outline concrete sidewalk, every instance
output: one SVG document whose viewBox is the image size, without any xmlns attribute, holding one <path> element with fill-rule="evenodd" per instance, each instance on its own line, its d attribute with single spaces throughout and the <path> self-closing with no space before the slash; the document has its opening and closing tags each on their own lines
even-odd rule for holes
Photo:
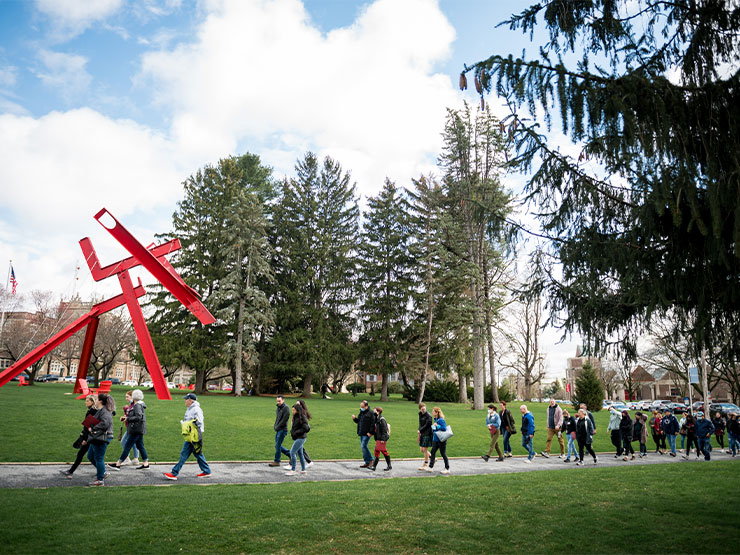
<svg viewBox="0 0 740 555">
<path fill-rule="evenodd" d="M 445 463 L 440 459 L 436 460 L 433 474 L 417 470 L 421 465 L 421 459 L 392 461 L 392 471 L 383 471 L 386 465 L 384 461 L 380 462 L 375 472 L 360 467 L 360 460 L 316 461 L 305 475 L 286 476 L 283 467 L 269 467 L 266 462 L 209 462 L 212 472 L 211 478 L 198 478 L 199 468 L 193 461 L 185 465 L 176 481 L 166 480 L 162 473 L 171 471 L 173 463 L 152 463 L 149 470 L 137 470 L 132 466 L 125 466 L 119 471 L 109 470 L 109 476 L 105 481 L 105 486 L 176 486 L 182 484 L 230 484 L 275 483 L 302 481 L 328 481 L 361 480 L 416 477 L 445 478 L 440 473 Z M 651 453 L 645 458 L 637 458 L 628 462 L 615 458 L 613 453 L 599 454 L 597 464 L 588 456 L 583 467 L 577 466 L 572 462 L 566 464 L 556 454 L 547 459 L 539 455 L 530 463 L 525 463 L 526 457 L 518 456 L 497 463 L 493 457 L 487 462 L 479 458 L 450 458 L 450 476 L 476 475 L 555 470 L 567 471 L 576 468 L 611 467 L 662 464 L 710 464 L 716 460 L 740 461 L 740 457 L 733 457 L 715 450 L 712 454 L 712 461 L 707 462 L 692 455 L 688 461 L 682 458 L 680 454 L 676 457 Z M 76 487 L 85 486 L 95 478 L 95 471 L 86 460 L 77 470 L 71 479 L 66 478 L 59 472 L 69 468 L 69 464 L 14 464 L 6 463 L 0 465 L 0 488 L 19 488 Z"/>
</svg>

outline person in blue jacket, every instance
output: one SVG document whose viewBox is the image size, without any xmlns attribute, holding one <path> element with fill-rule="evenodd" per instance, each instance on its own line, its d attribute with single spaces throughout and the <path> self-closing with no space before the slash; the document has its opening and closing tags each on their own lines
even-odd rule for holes
<svg viewBox="0 0 740 555">
<path fill-rule="evenodd" d="M 699 411 L 697 414 L 696 426 L 695 427 L 698 446 L 698 451 L 703 453 L 706 461 L 710 461 L 711 443 L 711 437 L 714 432 L 714 426 L 710 419 L 705 418 L 703 412 Z"/>
<path fill-rule="evenodd" d="M 534 419 L 532 413 L 528 410 L 526 405 L 521 405 L 520 410 L 522 417 L 521 431 L 522 435 L 522 445 L 528 452 L 528 458 L 523 462 L 530 463 L 535 456 L 535 452 L 533 448 L 533 440 L 535 429 Z"/>
<path fill-rule="evenodd" d="M 661 422 L 661 428 L 667 438 L 671 451 L 670 456 L 676 457 L 676 436 L 679 431 L 679 425 L 678 421 L 670 409 L 666 408 L 664 412 L 664 416 Z"/>
<path fill-rule="evenodd" d="M 435 456 L 437 451 L 439 450 L 444 460 L 445 467 L 440 473 L 445 475 L 450 473 L 449 461 L 446 452 L 446 440 L 442 440 L 438 437 L 437 432 L 447 431 L 447 425 L 442 410 L 438 407 L 434 407 L 432 411 L 433 421 L 432 430 L 433 428 L 433 444 L 430 456 L 429 466 L 424 469 L 428 472 L 433 472 L 433 467 L 435 463 Z"/>
</svg>

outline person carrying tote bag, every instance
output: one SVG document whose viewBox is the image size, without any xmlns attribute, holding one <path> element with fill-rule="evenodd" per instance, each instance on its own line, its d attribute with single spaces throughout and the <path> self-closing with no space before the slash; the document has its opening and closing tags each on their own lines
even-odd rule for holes
<svg viewBox="0 0 740 555">
<path fill-rule="evenodd" d="M 452 436 L 452 430 L 445 422 L 443 413 L 439 407 L 434 407 L 432 412 L 433 418 L 433 422 L 432 429 L 434 430 L 433 437 L 433 443 L 429 465 L 425 470 L 432 473 L 435 460 L 436 453 L 439 449 L 444 461 L 445 467 L 440 473 L 446 475 L 450 473 L 449 468 L 449 461 L 446 452 L 446 447 L 447 439 Z"/>
</svg>

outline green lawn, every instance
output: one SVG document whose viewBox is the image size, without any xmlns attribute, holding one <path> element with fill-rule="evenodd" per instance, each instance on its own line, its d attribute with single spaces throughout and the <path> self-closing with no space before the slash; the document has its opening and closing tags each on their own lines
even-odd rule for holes
<svg viewBox="0 0 740 555">
<path fill-rule="evenodd" d="M 152 553 L 200 552 L 237 553 L 253 552 L 318 553 L 480 553 L 485 550 L 512 553 L 737 553 L 740 538 L 737 463 L 719 460 L 710 464 L 665 465 L 610 468 L 590 467 L 528 473 L 485 476 L 418 478 L 346 482 L 309 482 L 268 485 L 230 485 L 0 490 L 1 545 L 3 553 L 49 553 L 90 551 Z"/>
<path fill-rule="evenodd" d="M 71 461 L 76 453 L 70 445 L 77 436 L 85 410 L 83 401 L 73 398 L 71 384 L 37 384 L 32 387 L 19 387 L 12 382 L 0 390 L 0 444 L 4 446 L 0 453 L 0 462 L 48 462 Z M 270 460 L 274 452 L 274 398 L 254 397 L 237 398 L 222 394 L 198 396 L 205 415 L 205 448 L 208 461 Z M 313 416 L 312 427 L 306 447 L 314 459 L 359 459 L 360 453 L 355 426 L 350 417 L 359 410 L 360 397 L 341 395 L 324 401 L 319 397 L 306 401 Z M 171 461 L 177 459 L 182 443 L 179 424 L 185 409 L 181 391 L 174 393 L 174 401 L 158 401 L 152 392 L 146 392 L 148 431 L 145 441 L 151 461 Z M 449 442 L 448 452 L 450 456 L 477 456 L 487 450 L 489 437 L 485 424 L 485 411 L 474 411 L 463 405 L 443 402 L 442 408 L 456 435 Z M 383 404 L 384 414 L 393 428 L 388 450 L 395 459 L 420 456 L 415 437 L 419 419 L 415 404 L 396 396 Z M 529 403 L 536 420 L 535 450 L 540 451 L 544 448 L 546 404 Z M 598 433 L 595 437 L 595 450 L 609 452 L 612 448 L 606 429 L 608 415 L 604 410 L 596 413 Z M 511 439 L 515 454 L 524 454 L 519 433 Z M 120 407 L 126 387 L 113 387 L 113 394 Z M 112 443 L 107 458 L 111 460 L 121 452 Z M 511 407 L 519 426 L 518 403 Z M 368 398 L 372 406 L 378 405 L 378 395 Z M 654 447 L 649 439 L 648 449 L 653 451 Z"/>
</svg>

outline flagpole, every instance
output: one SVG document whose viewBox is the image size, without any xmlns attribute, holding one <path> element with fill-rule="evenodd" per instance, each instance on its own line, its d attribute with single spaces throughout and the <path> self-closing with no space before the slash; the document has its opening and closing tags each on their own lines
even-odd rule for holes
<svg viewBox="0 0 740 555">
<path fill-rule="evenodd" d="M 0 317 L 0 337 L 1 339 L 4 326 L 5 314 L 5 306 L 6 304 L 3 300 L 2 307 L 2 313 Z M 9 260 L 9 264 L 6 281 L 5 289 L 5 293 L 7 294 L 9 283 L 10 274 L 12 266 L 12 260 Z"/>
</svg>

